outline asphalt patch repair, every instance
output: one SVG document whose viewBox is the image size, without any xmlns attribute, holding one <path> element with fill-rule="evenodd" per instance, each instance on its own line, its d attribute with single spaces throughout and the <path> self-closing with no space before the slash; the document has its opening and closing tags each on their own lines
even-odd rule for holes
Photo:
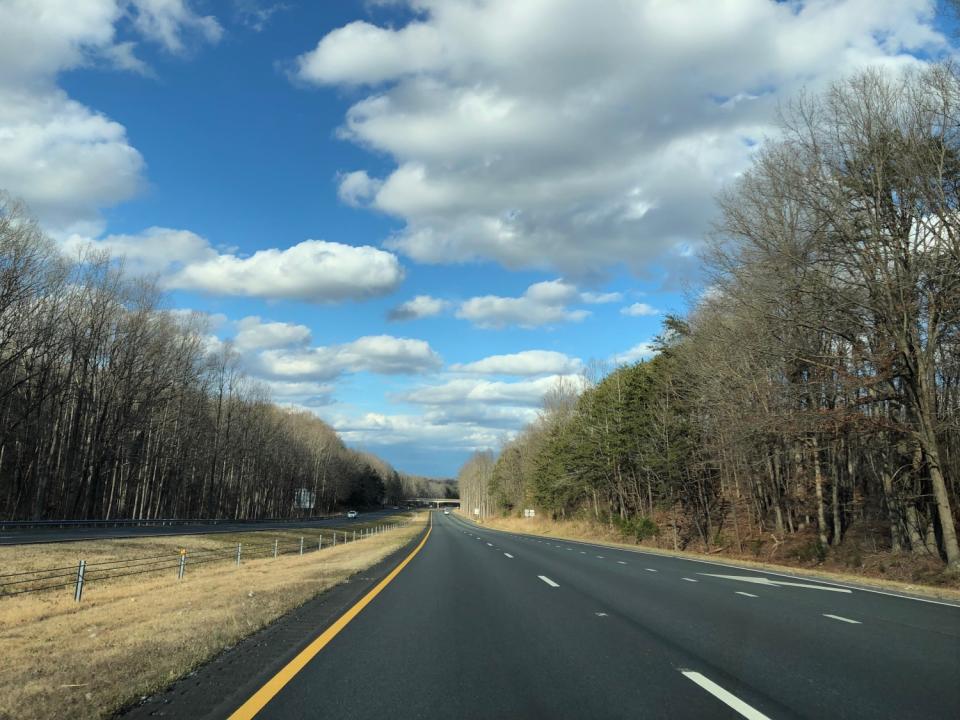
<svg viewBox="0 0 960 720">
<path fill-rule="evenodd" d="M 355 604 L 406 557 L 423 538 L 429 528 L 425 528 L 415 538 L 376 564 L 355 574 L 343 582 L 308 601 L 214 658 L 161 691 L 121 710 L 112 717 L 116 720 L 136 720 L 161 717 L 176 720 L 197 720 L 201 718 L 226 718 L 241 705 L 311 642 Z"/>
</svg>

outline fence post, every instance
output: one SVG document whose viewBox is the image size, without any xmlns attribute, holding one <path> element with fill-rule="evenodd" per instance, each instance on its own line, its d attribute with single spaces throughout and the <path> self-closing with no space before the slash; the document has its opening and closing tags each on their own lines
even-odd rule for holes
<svg viewBox="0 0 960 720">
<path fill-rule="evenodd" d="M 300 554 L 302 557 L 303 553 L 304 543 L 304 539 L 301 535 L 300 542 Z"/>
<path fill-rule="evenodd" d="M 336 531 L 333 531 L 333 539 L 332 544 L 334 548 L 336 545 L 337 538 Z"/>
<path fill-rule="evenodd" d="M 236 562 L 237 566 L 239 566 L 241 562 L 241 553 L 242 543 L 238 543 L 237 548 L 236 558 Z"/>
<path fill-rule="evenodd" d="M 278 541 L 279 540 L 275 539 L 273 557 L 275 558 L 277 557 L 278 549 Z"/>
<path fill-rule="evenodd" d="M 353 539 L 355 542 L 356 538 L 356 530 L 354 530 L 353 533 Z"/>
<path fill-rule="evenodd" d="M 79 602 L 81 600 L 84 583 L 85 566 L 86 564 L 84 559 L 79 561 L 75 590 L 75 601 Z"/>
<path fill-rule="evenodd" d="M 318 541 L 318 551 L 321 551 L 322 549 L 322 534 L 321 534 Z"/>
<path fill-rule="evenodd" d="M 182 579 L 184 576 L 185 569 L 186 549 L 181 547 L 180 554 L 178 574 L 178 579 Z"/>
</svg>

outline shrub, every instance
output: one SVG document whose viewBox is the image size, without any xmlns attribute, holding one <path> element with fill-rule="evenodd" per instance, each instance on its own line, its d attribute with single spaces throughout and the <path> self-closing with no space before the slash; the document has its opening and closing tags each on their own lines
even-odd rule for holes
<svg viewBox="0 0 960 720">
<path fill-rule="evenodd" d="M 827 554 L 827 547 L 818 539 L 812 540 L 798 548 L 795 554 L 796 558 L 802 562 L 816 561 L 821 564 L 825 561 Z"/>
<path fill-rule="evenodd" d="M 639 542 L 660 534 L 660 528 L 651 518 L 644 516 L 632 518 L 624 518 L 614 517 L 614 523 L 623 536 Z"/>
</svg>

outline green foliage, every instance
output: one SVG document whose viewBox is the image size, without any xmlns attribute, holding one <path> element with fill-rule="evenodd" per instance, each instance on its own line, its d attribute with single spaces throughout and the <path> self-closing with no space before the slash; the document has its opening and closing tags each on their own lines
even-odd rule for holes
<svg viewBox="0 0 960 720">
<path fill-rule="evenodd" d="M 650 538 L 660 535 L 660 528 L 653 520 L 645 516 L 622 518 L 618 516 L 613 518 L 615 525 L 624 537 L 641 542 Z"/>
</svg>

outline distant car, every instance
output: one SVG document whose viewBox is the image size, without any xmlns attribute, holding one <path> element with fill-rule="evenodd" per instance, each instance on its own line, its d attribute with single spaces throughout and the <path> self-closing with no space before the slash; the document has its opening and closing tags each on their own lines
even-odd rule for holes
<svg viewBox="0 0 960 720">
<path fill-rule="evenodd" d="M 351 518 L 355 518 L 358 516 L 358 512 L 354 510 L 350 510 L 347 514 L 347 517 L 353 519 Z"/>
<path fill-rule="evenodd" d="M 391 507 L 394 510 L 398 510 L 400 509 L 399 506 L 395 505 Z"/>
<path fill-rule="evenodd" d="M 449 515 L 450 513 L 451 512 L 447 509 L 445 509 L 444 512 L 445 515 Z"/>
</svg>

